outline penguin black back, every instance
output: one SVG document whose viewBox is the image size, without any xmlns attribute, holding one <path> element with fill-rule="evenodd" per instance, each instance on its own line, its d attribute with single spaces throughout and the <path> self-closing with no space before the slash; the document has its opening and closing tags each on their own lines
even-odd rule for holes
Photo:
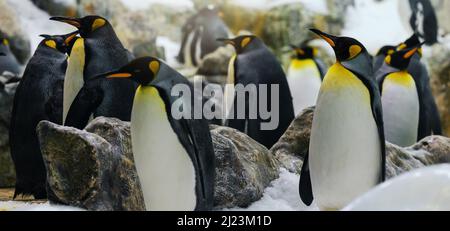
<svg viewBox="0 0 450 231">
<path fill-rule="evenodd" d="M 66 36 L 45 36 L 45 38 L 39 45 L 34 55 L 29 62 L 26 68 L 22 79 L 18 87 L 15 95 L 12 113 L 10 131 L 10 141 L 11 155 L 15 165 L 16 173 L 16 188 L 14 197 L 21 195 L 33 195 L 35 199 L 43 199 L 47 197 L 47 193 L 45 188 L 46 178 L 46 172 L 41 153 L 38 138 L 36 132 L 36 127 L 40 121 L 45 120 L 61 124 L 62 114 L 62 91 L 65 73 L 67 65 L 66 46 L 66 42 L 70 35 Z"/>
<path fill-rule="evenodd" d="M 260 92 L 261 87 L 267 87 L 267 99 L 258 97 L 256 102 L 251 102 L 246 96 L 246 115 L 245 119 L 234 118 L 228 119 L 226 124 L 230 127 L 234 128 L 246 133 L 251 137 L 268 148 L 271 148 L 280 138 L 294 119 L 294 110 L 291 92 L 284 72 L 275 56 L 269 50 L 261 40 L 255 36 L 241 36 L 231 40 L 220 39 L 235 47 L 237 55 L 236 61 L 234 63 L 234 72 L 235 85 L 239 84 L 245 86 L 252 85 L 256 86 L 257 92 Z M 258 113 L 257 119 L 250 118 L 249 113 L 249 107 L 253 104 L 258 104 L 259 111 L 261 111 L 260 105 L 261 100 L 267 101 L 267 111 L 276 110 L 276 104 L 279 110 L 274 113 L 278 113 L 279 117 L 278 125 L 273 129 L 265 130 L 260 125 L 269 123 L 271 119 L 262 119 L 260 113 Z M 272 91 L 271 87 L 275 85 L 279 87 L 279 95 L 272 96 Z M 234 98 L 234 112 L 237 112 L 237 97 Z M 276 102 L 271 102 L 272 97 L 277 98 Z"/>
</svg>

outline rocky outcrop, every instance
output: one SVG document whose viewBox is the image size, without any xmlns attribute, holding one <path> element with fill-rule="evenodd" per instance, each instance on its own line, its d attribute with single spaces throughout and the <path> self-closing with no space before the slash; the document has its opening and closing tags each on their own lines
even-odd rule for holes
<svg viewBox="0 0 450 231">
<path fill-rule="evenodd" d="M 219 47 L 216 51 L 205 56 L 202 61 L 197 71 L 197 75 L 212 76 L 222 76 L 225 80 L 228 73 L 228 68 L 231 57 L 235 54 L 234 48 L 230 46 L 226 46 L 222 47 Z"/>
<path fill-rule="evenodd" d="M 97 118 L 84 131 L 60 126 L 44 121 L 39 124 L 37 129 L 44 161 L 47 171 L 47 178 L 49 190 L 49 201 L 96 211 L 106 211 L 121 210 L 128 211 L 145 210 L 143 198 L 131 153 L 131 144 L 129 126 L 114 119 Z"/>
<path fill-rule="evenodd" d="M 60 126 L 44 121 L 39 124 L 37 130 L 39 135 L 43 157 L 48 173 L 48 178 L 50 193 L 49 200 L 56 203 L 79 207 L 90 210 L 144 210 L 143 198 L 133 161 L 130 136 L 130 124 L 119 120 L 100 117 L 91 122 L 84 131 Z M 246 207 L 258 200 L 263 196 L 264 189 L 270 185 L 271 181 L 278 177 L 279 164 L 274 157 L 266 148 L 247 136 L 233 129 L 214 126 L 211 131 L 216 159 L 216 167 L 215 204 L 216 208 Z"/>
<path fill-rule="evenodd" d="M 213 126 L 211 132 L 216 158 L 216 169 L 215 204 L 216 208 L 231 208 L 238 207 L 245 208 L 262 197 L 265 189 L 274 180 L 278 177 L 279 164 L 274 157 L 265 147 L 238 131 L 230 128 Z"/>
<path fill-rule="evenodd" d="M 387 178 L 391 178 L 411 170 L 427 166 L 445 163 L 450 163 L 450 138 L 439 136 L 424 137 L 424 139 L 411 147 L 403 148 L 387 143 L 386 148 L 387 157 L 386 174 Z M 295 119 L 277 144 L 270 150 L 280 162 L 283 167 L 294 173 L 300 174 L 301 168 L 303 164 L 303 159 L 309 148 L 309 142 L 314 111 L 313 108 L 308 108 Z"/>
<path fill-rule="evenodd" d="M 72 17 L 76 16 L 76 8 L 75 1 L 72 2 L 70 1 L 46 0 L 31 0 L 37 7 L 43 10 L 49 14 L 49 15 L 56 16 L 68 16 Z"/>
<path fill-rule="evenodd" d="M 8 77 L 0 76 L 0 188 L 6 187 L 10 187 L 14 186 L 15 182 L 15 172 L 13 163 L 10 155 L 9 140 L 9 129 L 14 96 L 19 82 L 15 82 L 9 83 L 16 77 Z"/>
<path fill-rule="evenodd" d="M 431 85 L 438 107 L 441 118 L 442 125 L 443 131 L 446 136 L 450 136 L 450 61 L 448 58 L 450 55 L 450 47 L 440 44 L 435 44 L 432 49 L 432 53 L 427 60 L 430 68 L 431 81 Z"/>
<path fill-rule="evenodd" d="M 0 15 L 0 35 L 8 39 L 9 41 L 11 50 L 21 64 L 25 64 L 31 54 L 31 47 L 30 42 L 28 38 L 22 29 L 20 24 L 20 20 L 17 16 L 14 10 L 9 6 L 8 1 L 2 0 L 0 3 L 0 9 L 2 9 L 2 13 Z"/>
</svg>

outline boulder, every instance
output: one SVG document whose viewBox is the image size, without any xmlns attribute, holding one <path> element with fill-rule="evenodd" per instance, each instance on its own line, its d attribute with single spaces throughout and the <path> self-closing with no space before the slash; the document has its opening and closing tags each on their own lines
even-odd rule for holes
<svg viewBox="0 0 450 231">
<path fill-rule="evenodd" d="M 239 207 L 244 208 L 249 206 L 254 202 L 262 198 L 265 188 L 269 186 L 272 181 L 278 178 L 279 174 L 279 164 L 274 157 L 265 147 L 239 131 L 225 127 L 213 126 L 211 132 L 216 158 L 216 174 L 215 197 L 214 205 L 218 209 Z"/>
<path fill-rule="evenodd" d="M 49 15 L 56 16 L 67 16 L 72 17 L 76 16 L 76 1 L 71 1 L 51 0 L 31 0 L 37 7 L 43 10 L 49 14 Z"/>
<path fill-rule="evenodd" d="M 29 39 L 23 30 L 22 30 L 19 17 L 16 15 L 16 11 L 9 6 L 8 1 L 2 0 L 0 2 L 0 9 L 2 9 L 2 13 L 0 15 L 0 35 L 8 39 L 9 41 L 11 50 L 21 64 L 25 64 L 31 54 L 31 47 Z"/>
<path fill-rule="evenodd" d="M 130 124 L 114 119 L 100 117 L 92 121 L 83 131 L 54 124 L 44 121 L 39 124 L 37 129 L 45 164 L 48 172 L 49 192 L 49 200 L 55 203 L 79 207 L 90 210 L 144 210 L 143 198 L 133 160 L 131 147 L 130 132 Z M 263 196 L 264 189 L 270 185 L 271 181 L 278 177 L 279 164 L 271 153 L 264 147 L 244 134 L 229 128 L 214 126 L 211 131 L 216 157 L 216 170 L 215 207 L 219 209 L 223 208 L 246 207 L 258 200 Z"/>
<path fill-rule="evenodd" d="M 197 71 L 197 75 L 212 76 L 220 76 L 225 80 L 222 82 L 225 82 L 228 72 L 228 68 L 231 57 L 235 54 L 234 48 L 230 46 L 224 47 L 219 47 L 216 51 L 205 56 L 202 61 Z"/>
<path fill-rule="evenodd" d="M 45 121 L 41 122 L 37 128 L 43 157 L 47 172 L 49 200 L 55 203 L 78 207 L 89 210 L 102 211 L 111 211 L 115 210 L 126 211 L 140 211 L 145 210 L 143 198 L 133 161 L 131 151 L 131 144 L 129 126 L 115 119 L 97 118 L 83 131 L 72 128 L 64 127 Z"/>
<path fill-rule="evenodd" d="M 13 187 L 15 183 L 15 172 L 13 163 L 11 158 L 9 144 L 9 129 L 14 96 L 19 82 L 8 82 L 11 77 L 6 77 L 0 76 L 0 188 Z"/>
<path fill-rule="evenodd" d="M 442 44 L 437 44 L 433 46 L 431 54 L 427 59 L 429 66 L 431 85 L 436 101 L 439 111 L 441 118 L 443 132 L 446 136 L 450 136 L 450 61 L 448 58 L 450 55 L 450 47 Z"/>
<path fill-rule="evenodd" d="M 387 178 L 391 178 L 408 171 L 427 166 L 445 163 L 450 163 L 450 138 L 439 136 L 431 136 L 425 138 L 413 146 L 406 148 L 402 148 L 386 142 L 387 163 L 386 168 L 386 174 Z M 280 162 L 282 166 L 291 172 L 300 174 L 303 163 L 304 157 L 309 148 L 309 139 L 311 130 L 314 108 L 308 108 L 303 111 L 292 123 L 286 132 L 274 146 L 271 151 Z"/>
<path fill-rule="evenodd" d="M 449 191 L 450 179 L 450 164 L 440 165 L 418 169 L 401 175 L 378 186 L 355 200 L 343 209 L 346 211 L 446 211 L 450 210 L 450 195 Z"/>
</svg>

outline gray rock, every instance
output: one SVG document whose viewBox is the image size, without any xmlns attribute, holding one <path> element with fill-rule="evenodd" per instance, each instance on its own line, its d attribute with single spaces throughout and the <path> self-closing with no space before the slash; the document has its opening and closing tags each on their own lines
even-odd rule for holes
<svg viewBox="0 0 450 231">
<path fill-rule="evenodd" d="M 405 172 L 422 167 L 427 166 L 445 163 L 450 163 L 450 139 L 442 136 L 431 136 L 424 139 L 411 147 L 406 148 L 402 148 L 387 142 L 386 147 L 387 157 L 386 174 L 387 178 L 391 178 Z M 309 148 L 309 144 L 314 108 L 308 108 L 295 119 L 277 144 L 270 150 L 280 162 L 282 166 L 291 172 L 300 174 L 303 163 L 304 157 Z"/>
<path fill-rule="evenodd" d="M 115 119 L 96 118 L 87 128 L 90 132 L 64 127 L 45 121 L 41 122 L 37 128 L 42 152 L 47 171 L 47 176 L 49 191 L 49 201 L 96 211 L 137 211 L 145 210 L 143 198 L 133 160 L 128 157 L 132 156 L 130 149 L 131 144 L 129 126 Z"/>
<path fill-rule="evenodd" d="M 219 47 L 216 51 L 205 56 L 198 69 L 197 74 L 207 76 L 222 76 L 225 80 L 228 72 L 228 68 L 231 57 L 235 54 L 234 48 L 228 46 L 225 47 Z"/>
<path fill-rule="evenodd" d="M 37 7 L 43 10 L 49 14 L 49 15 L 56 16 L 68 16 L 72 17 L 76 16 L 76 5 L 69 4 L 71 3 L 67 1 L 53 0 L 31 0 Z"/>
<path fill-rule="evenodd" d="M 271 182 L 278 177 L 279 164 L 271 153 L 266 148 L 239 131 L 230 128 L 213 126 L 211 132 L 214 147 L 216 156 L 216 174 L 215 197 L 215 207 L 218 209 L 239 207 L 243 208 L 248 207 L 252 203 L 262 198 L 265 188 L 269 186 Z"/>
<path fill-rule="evenodd" d="M 270 151 L 275 155 L 282 165 L 285 168 L 291 172 L 295 172 L 299 173 L 303 164 L 303 160 L 309 148 L 309 144 L 311 128 L 314 112 L 314 107 L 311 107 L 304 110 L 291 124 L 279 141 L 274 145 Z"/>
<path fill-rule="evenodd" d="M 429 65 L 430 78 L 431 88 L 432 88 L 441 118 L 443 132 L 445 136 L 450 136 L 450 59 L 448 58 L 450 55 L 450 47 L 442 44 L 435 44 L 432 49 L 432 53 L 427 57 L 427 61 Z"/>
<path fill-rule="evenodd" d="M 4 77 L 0 75 L 0 188 L 13 187 L 15 183 L 15 172 L 13 163 L 10 155 L 9 140 L 9 131 L 11 116 L 13 101 L 16 90 L 18 83 L 10 83 L 6 84 L 9 78 Z"/>
<path fill-rule="evenodd" d="M 48 174 L 49 189 L 51 189 L 50 201 L 83 208 L 90 210 L 144 210 L 144 204 L 132 156 L 130 133 L 130 124 L 115 119 L 105 118 L 97 118 L 89 124 L 85 130 L 81 131 L 76 129 L 59 126 L 45 121 L 40 123 L 37 129 L 41 143 L 41 147 Z M 215 205 L 216 209 L 248 206 L 262 197 L 265 188 L 270 185 L 271 181 L 278 177 L 279 164 L 266 148 L 244 134 L 229 128 L 214 126 L 211 131 L 216 157 L 216 174 Z"/>
<path fill-rule="evenodd" d="M 2 13 L 0 15 L 0 31 L 1 35 L 8 39 L 10 43 L 11 50 L 21 64 L 25 64 L 31 54 L 31 47 L 30 42 L 27 36 L 24 32 L 21 27 L 20 20 L 16 14 L 16 11 L 9 6 L 8 1 L 1 0 L 0 3 L 0 9 L 2 9 Z"/>
</svg>

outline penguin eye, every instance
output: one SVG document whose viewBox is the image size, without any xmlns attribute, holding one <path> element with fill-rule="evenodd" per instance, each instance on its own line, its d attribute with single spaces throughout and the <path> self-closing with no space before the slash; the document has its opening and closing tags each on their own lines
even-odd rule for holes
<svg viewBox="0 0 450 231">
<path fill-rule="evenodd" d="M 349 52 L 349 59 L 353 59 L 354 58 L 358 55 L 359 55 L 362 50 L 362 48 L 358 45 L 352 45 L 351 47 L 350 45 Z"/>
<path fill-rule="evenodd" d="M 99 18 L 97 20 L 96 18 L 92 24 L 91 29 L 92 27 L 92 32 L 96 30 L 101 27 L 103 27 L 106 23 L 107 22 L 103 19 Z"/>
<path fill-rule="evenodd" d="M 243 39 L 241 43 L 241 48 L 245 48 L 251 41 L 251 38 L 249 37 L 247 37 Z"/>
<path fill-rule="evenodd" d="M 57 45 L 55 41 L 53 40 L 47 40 L 46 42 L 45 40 L 45 45 L 51 48 L 56 49 Z"/>
</svg>

